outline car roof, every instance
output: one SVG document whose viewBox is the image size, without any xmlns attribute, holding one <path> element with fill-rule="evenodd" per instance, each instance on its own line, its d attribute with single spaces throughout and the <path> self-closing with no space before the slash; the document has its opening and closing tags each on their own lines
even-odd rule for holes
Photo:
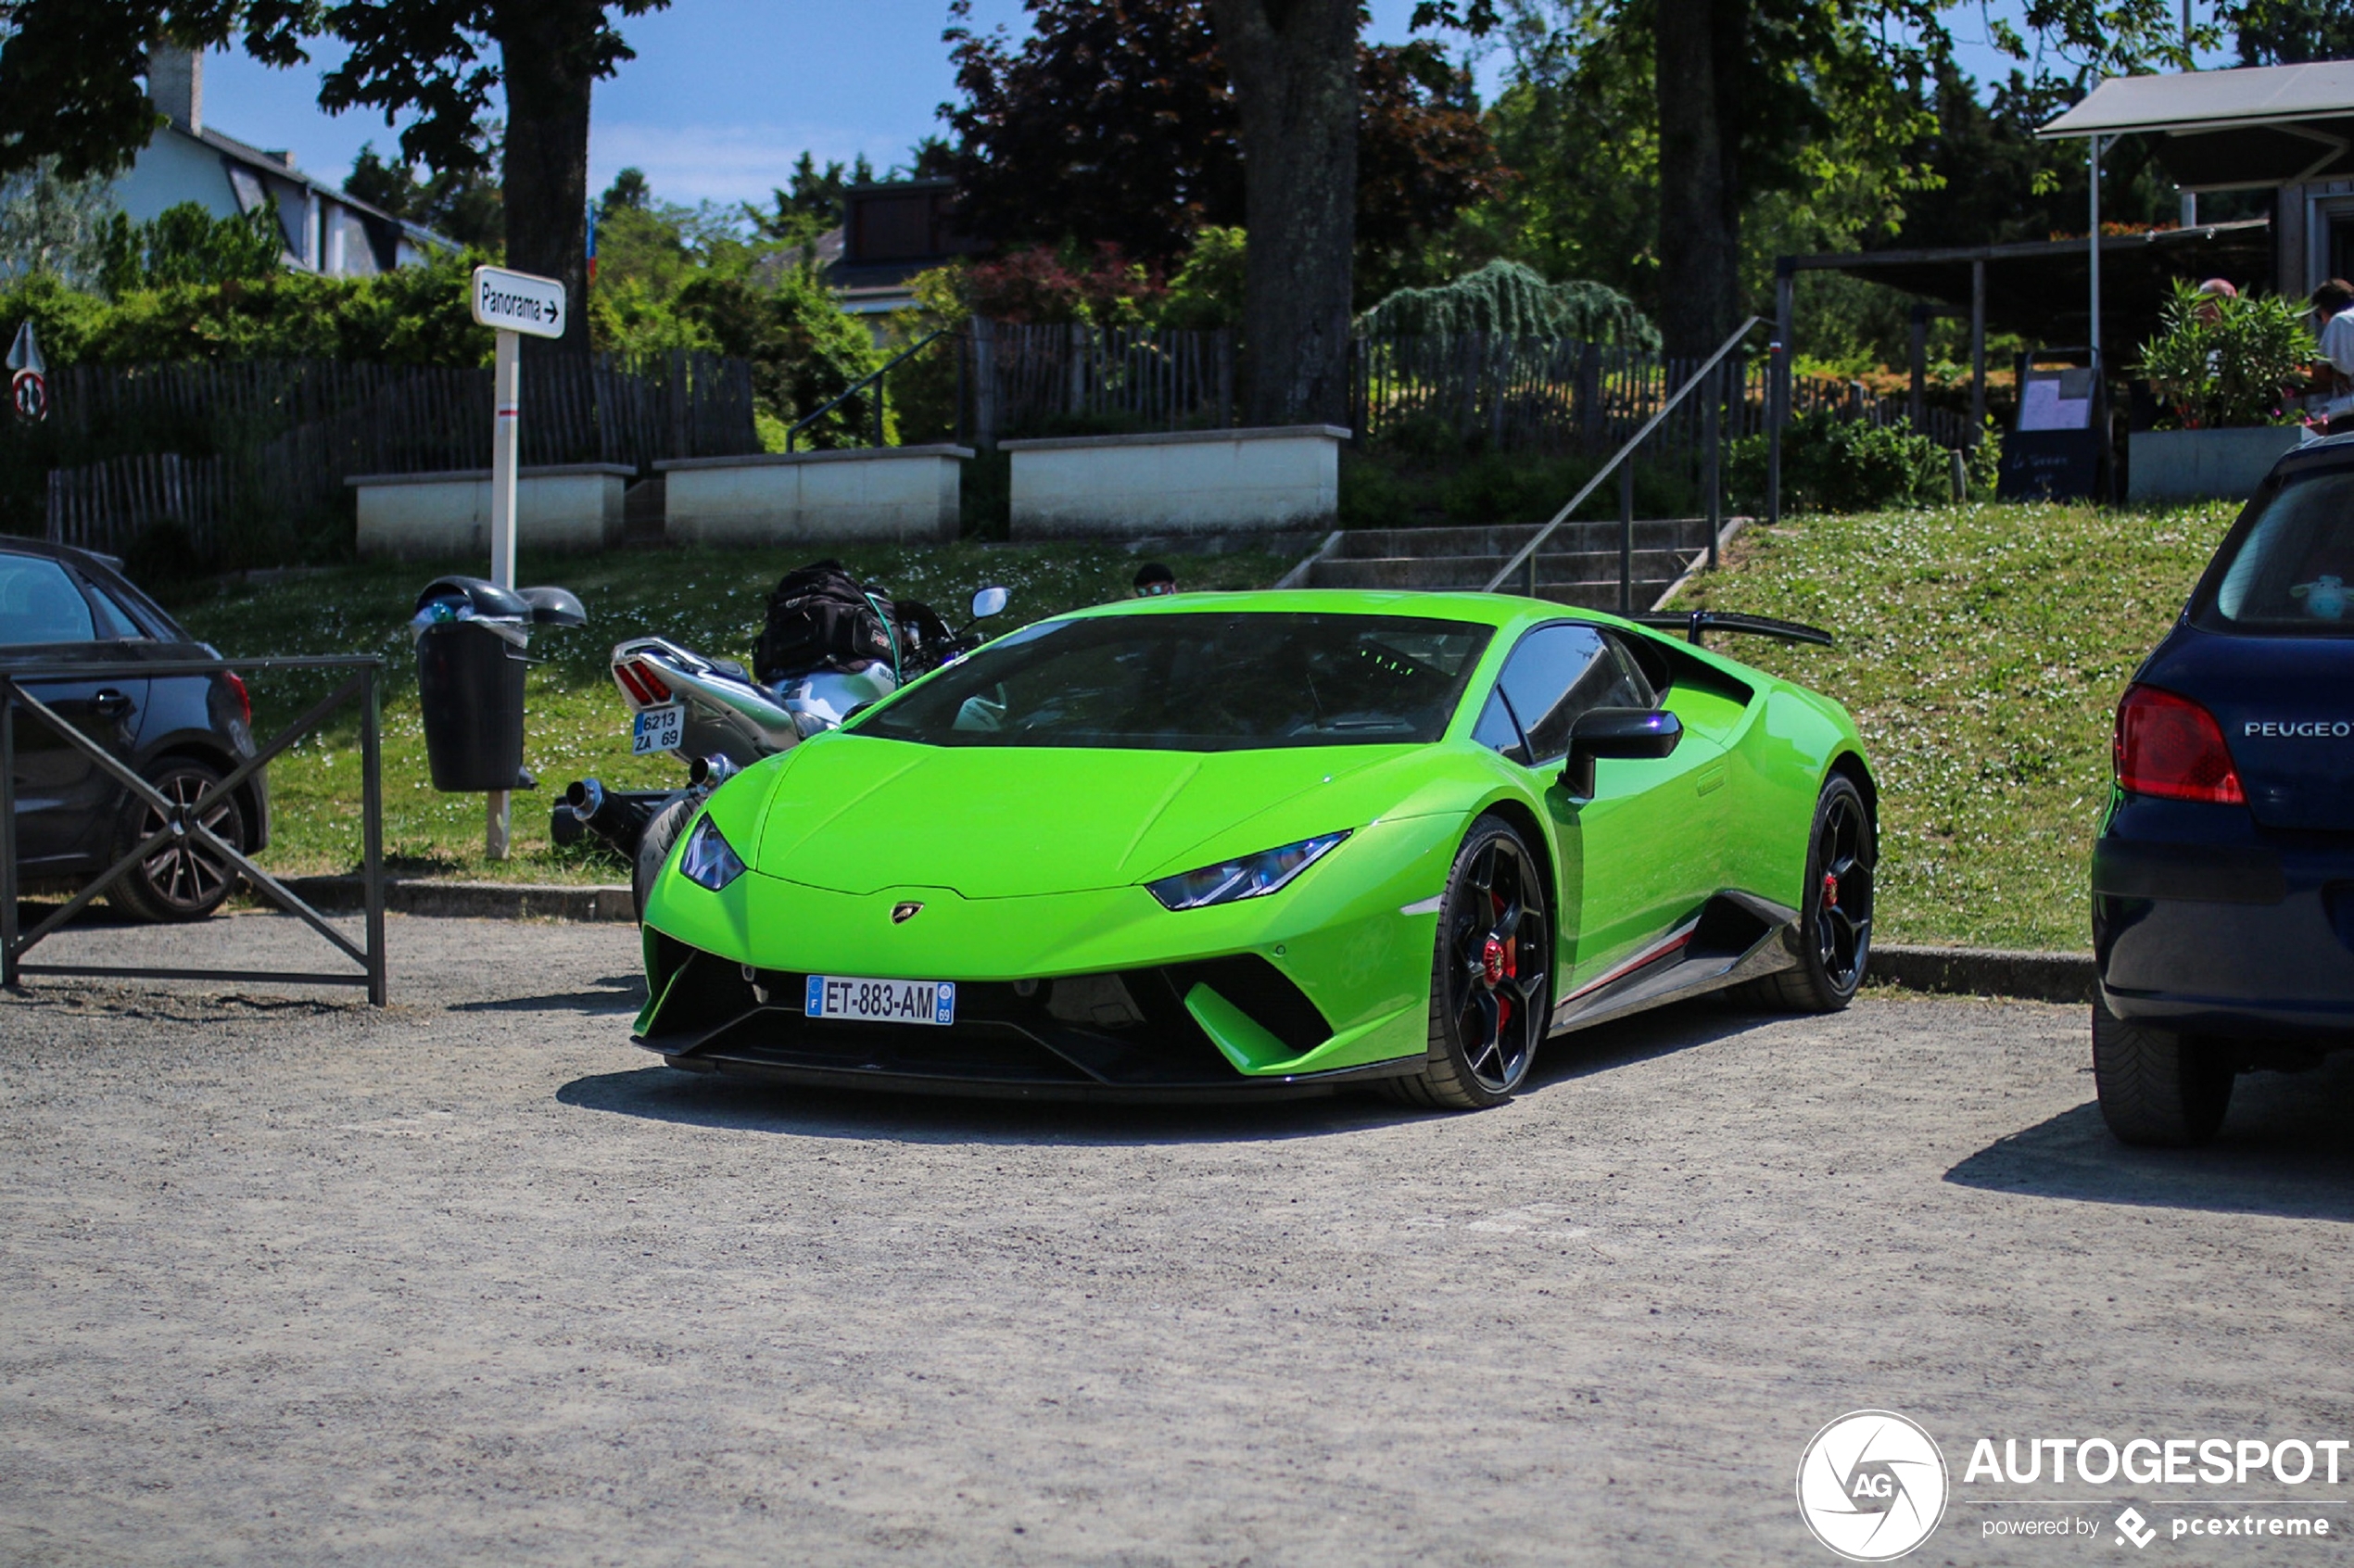
<svg viewBox="0 0 2354 1568">
<path fill-rule="evenodd" d="M 156 601 L 123 573 L 123 563 L 116 557 L 73 546 L 29 537 L 0 535 L 0 553 L 17 553 L 53 560 L 75 566 L 94 581 L 130 601 L 135 613 L 150 617 L 158 624 L 149 629 L 160 632 L 167 640 L 190 640 L 188 632 Z"/>
<path fill-rule="evenodd" d="M 1073 612 L 1076 616 L 1179 614 L 1213 612 L 1279 613 L 1398 616 L 1464 622 L 1500 628 L 1569 617 L 1622 626 L 1615 616 L 1585 608 L 1512 595 L 1474 591 L 1385 590 L 1323 588 L 1285 588 L 1227 592 L 1188 591 L 1107 603 Z"/>
</svg>

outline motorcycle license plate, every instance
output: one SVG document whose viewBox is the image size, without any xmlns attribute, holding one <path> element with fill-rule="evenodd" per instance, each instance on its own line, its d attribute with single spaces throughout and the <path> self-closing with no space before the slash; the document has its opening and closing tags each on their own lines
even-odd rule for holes
<svg viewBox="0 0 2354 1568">
<path fill-rule="evenodd" d="M 634 717 L 632 739 L 633 755 L 678 750 L 683 739 L 685 707 L 682 702 L 641 710 Z"/>
<path fill-rule="evenodd" d="M 818 975 L 807 978 L 804 1012 L 807 1018 L 949 1026 L 955 1021 L 956 984 L 949 981 L 919 981 Z"/>
</svg>

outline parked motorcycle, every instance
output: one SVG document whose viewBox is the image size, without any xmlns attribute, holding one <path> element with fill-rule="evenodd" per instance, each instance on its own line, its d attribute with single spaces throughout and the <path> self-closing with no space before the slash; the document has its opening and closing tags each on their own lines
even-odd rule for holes
<svg viewBox="0 0 2354 1568">
<path fill-rule="evenodd" d="M 803 670 L 772 670 L 765 682 L 734 660 L 713 658 L 664 638 L 651 637 L 625 640 L 612 651 L 612 673 L 630 712 L 633 754 L 672 752 L 688 758 L 688 781 L 677 790 L 616 790 L 591 778 L 569 784 L 551 818 L 551 835 L 560 844 L 594 833 L 632 862 L 635 905 L 642 913 L 647 891 L 693 811 L 709 790 L 739 770 L 831 728 L 914 678 L 961 658 L 986 639 L 975 628 L 1007 608 L 1009 590 L 992 585 L 974 594 L 965 627 L 954 631 L 931 608 L 913 601 L 893 606 L 869 592 L 888 642 L 889 658 L 836 660 Z"/>
</svg>

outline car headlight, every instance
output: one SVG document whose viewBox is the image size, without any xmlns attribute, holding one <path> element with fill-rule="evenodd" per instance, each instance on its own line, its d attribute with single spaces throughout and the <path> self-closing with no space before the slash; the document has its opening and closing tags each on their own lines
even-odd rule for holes
<svg viewBox="0 0 2354 1568">
<path fill-rule="evenodd" d="M 1275 892 L 1350 835 L 1347 829 L 1155 880 L 1146 885 L 1155 897 L 1171 911 L 1224 904 Z"/>
<path fill-rule="evenodd" d="M 710 816 L 704 816 L 697 821 L 688 837 L 678 861 L 678 869 L 689 880 L 714 892 L 722 891 L 747 869 L 744 864 L 728 844 Z"/>
</svg>

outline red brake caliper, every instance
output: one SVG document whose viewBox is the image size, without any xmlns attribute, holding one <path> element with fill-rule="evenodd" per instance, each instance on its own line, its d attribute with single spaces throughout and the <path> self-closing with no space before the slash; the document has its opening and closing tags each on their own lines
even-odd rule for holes
<svg viewBox="0 0 2354 1568">
<path fill-rule="evenodd" d="M 1839 880 L 1834 874 L 1826 873 L 1823 879 L 1824 907 L 1834 908 L 1838 906 L 1839 897 Z"/>
</svg>

